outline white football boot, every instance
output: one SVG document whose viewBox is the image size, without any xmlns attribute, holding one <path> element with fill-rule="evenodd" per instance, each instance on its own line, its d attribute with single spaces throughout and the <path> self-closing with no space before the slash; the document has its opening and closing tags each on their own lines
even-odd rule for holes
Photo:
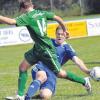
<svg viewBox="0 0 100 100">
<path fill-rule="evenodd" d="M 8 100 L 24 100 L 24 98 L 26 97 L 17 95 L 13 97 L 9 96 L 4 99 Z"/>
<path fill-rule="evenodd" d="M 85 85 L 84 85 L 88 93 L 91 94 L 92 93 L 92 89 L 90 81 L 90 77 L 86 77 L 84 78 L 85 82 Z"/>
</svg>

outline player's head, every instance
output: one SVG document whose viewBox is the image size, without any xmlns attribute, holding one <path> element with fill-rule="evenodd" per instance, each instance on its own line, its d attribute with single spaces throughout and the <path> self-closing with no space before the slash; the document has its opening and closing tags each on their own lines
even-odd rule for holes
<svg viewBox="0 0 100 100">
<path fill-rule="evenodd" d="M 63 33 L 63 28 L 62 30 L 61 26 L 58 26 L 56 29 L 56 41 L 58 44 L 62 44 L 65 40 L 66 38 Z"/>
<path fill-rule="evenodd" d="M 22 0 L 19 2 L 20 6 L 19 7 L 20 11 L 25 12 L 30 8 L 33 8 L 33 5 L 31 0 Z"/>
</svg>

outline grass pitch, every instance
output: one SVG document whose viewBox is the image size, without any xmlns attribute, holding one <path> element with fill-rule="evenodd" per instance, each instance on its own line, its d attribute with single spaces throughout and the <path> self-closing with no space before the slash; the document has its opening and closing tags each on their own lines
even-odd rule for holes
<svg viewBox="0 0 100 100">
<path fill-rule="evenodd" d="M 23 58 L 24 52 L 25 52 L 32 47 L 32 44 L 27 44 L 25 45 L 20 45 L 12 46 L 0 47 L 0 100 L 5 100 L 3 99 L 7 96 L 10 96 L 15 95 L 17 88 L 18 70 L 18 66 L 20 62 Z M 87 92 L 83 86 L 79 84 L 61 79 L 58 79 L 56 93 L 52 100 L 100 100 L 100 82 L 96 82 L 92 80 L 91 82 L 93 90 L 93 94 L 91 95 L 87 95 Z M 71 44 L 72 46 L 76 51 L 78 56 L 84 61 L 88 68 L 91 68 L 95 66 L 100 66 L 100 36 L 95 36 L 97 37 L 89 37 L 76 39 L 68 40 L 67 42 Z M 82 72 L 70 61 L 66 64 L 65 63 L 64 69 L 66 69 L 73 72 L 78 75 L 82 76 L 83 77 L 88 76 Z M 31 78 L 30 69 L 28 73 L 28 81 L 26 86 L 27 88 L 31 80 Z"/>
</svg>

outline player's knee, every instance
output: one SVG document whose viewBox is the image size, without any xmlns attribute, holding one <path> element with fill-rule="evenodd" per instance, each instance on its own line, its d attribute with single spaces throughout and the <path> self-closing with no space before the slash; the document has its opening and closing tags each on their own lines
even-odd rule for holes
<svg viewBox="0 0 100 100">
<path fill-rule="evenodd" d="M 36 75 L 36 79 L 40 80 L 42 82 L 40 83 L 44 83 L 47 79 L 47 76 L 45 71 L 38 71 Z"/>
<path fill-rule="evenodd" d="M 51 99 L 51 95 L 45 94 L 44 94 L 40 97 L 44 100 L 48 100 Z"/>
<path fill-rule="evenodd" d="M 66 71 L 64 70 L 60 70 L 59 74 L 58 72 L 58 77 L 63 78 L 67 77 L 66 76 Z"/>
<path fill-rule="evenodd" d="M 48 89 L 43 89 L 40 93 L 40 95 L 41 99 L 46 100 L 47 100 L 51 99 L 52 95 L 52 92 Z"/>
</svg>

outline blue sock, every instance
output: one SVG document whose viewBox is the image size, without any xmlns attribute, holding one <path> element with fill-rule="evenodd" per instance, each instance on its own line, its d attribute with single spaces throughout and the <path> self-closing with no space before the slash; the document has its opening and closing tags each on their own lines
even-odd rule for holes
<svg viewBox="0 0 100 100">
<path fill-rule="evenodd" d="M 41 83 L 39 80 L 34 80 L 30 85 L 27 92 L 27 95 L 30 97 L 34 96 L 35 93 L 39 90 Z"/>
</svg>

